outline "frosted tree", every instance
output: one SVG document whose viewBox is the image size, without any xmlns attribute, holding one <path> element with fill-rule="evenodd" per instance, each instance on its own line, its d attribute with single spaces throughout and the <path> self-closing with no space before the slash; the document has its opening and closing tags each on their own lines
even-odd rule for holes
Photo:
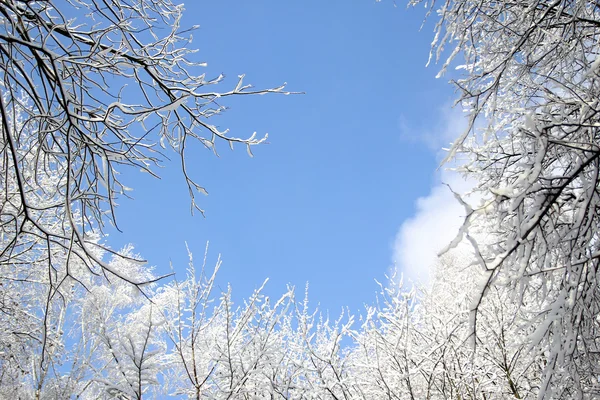
<svg viewBox="0 0 600 400">
<path fill-rule="evenodd" d="M 156 288 L 145 286 L 144 294 L 137 288 L 128 282 L 113 275 L 97 277 L 92 277 L 83 285 L 79 285 L 77 295 L 68 310 L 70 318 L 67 322 L 67 340 L 74 344 L 63 355 L 63 361 L 70 365 L 69 373 L 63 375 L 62 380 L 68 379 L 72 382 L 68 387 L 71 396 L 75 395 L 81 398 L 108 398 L 141 399 L 147 394 L 158 392 L 160 374 L 163 368 L 166 346 L 160 330 L 165 321 L 159 308 L 148 299 Z M 127 260 L 134 257 L 131 248 L 126 248 L 110 260 L 109 265 L 125 274 L 149 280 L 154 278 L 148 268 Z"/>
<path fill-rule="evenodd" d="M 234 137 L 210 123 L 212 117 L 222 113 L 228 97 L 253 94 L 285 93 L 282 87 L 255 91 L 239 77 L 230 90 L 216 91 L 213 87 L 224 80 L 222 75 L 212 78 L 202 72 L 203 63 L 196 62 L 190 47 L 191 31 L 180 26 L 184 8 L 167 0 L 134 0 L 102 1 L 98 0 L 48 1 L 1 0 L 0 5 L 0 84 L 3 95 L 0 100 L 2 176 L 11 179 L 10 185 L 2 184 L 0 264 L 17 261 L 34 241 L 44 240 L 48 246 L 61 247 L 70 260 L 77 258 L 94 273 L 110 267 L 96 256 L 94 247 L 101 245 L 86 238 L 86 232 L 102 228 L 107 221 L 116 225 L 115 209 L 117 197 L 127 195 L 128 188 L 118 175 L 124 168 L 131 167 L 154 175 L 154 166 L 159 165 L 166 147 L 176 151 L 181 159 L 182 171 L 190 193 L 192 209 L 200 209 L 194 197 L 207 191 L 196 182 L 186 167 L 186 153 L 190 140 L 197 141 L 215 152 L 219 141 L 251 148 L 266 139 L 253 134 L 245 138 Z M 51 215 L 61 218 L 62 224 L 49 226 L 45 218 Z M 41 180 L 52 174 L 55 180 L 52 185 L 42 185 Z M 124 277 L 135 283 L 141 283 L 134 277 Z M 27 169 L 28 163 L 34 163 L 36 169 Z"/>
<path fill-rule="evenodd" d="M 18 138 L 21 146 L 18 175 L 8 154 L 0 158 L 0 169 L 7 171 L 2 180 L 0 204 L 3 221 L 0 230 L 5 258 L 0 263 L 0 370 L 0 392 L 3 397 L 15 396 L 23 398 L 64 398 L 85 375 L 73 377 L 88 367 L 81 366 L 81 358 L 70 353 L 65 344 L 73 323 L 74 304 L 90 298 L 92 290 L 97 285 L 112 289 L 111 280 L 120 283 L 136 281 L 149 282 L 155 278 L 127 253 L 117 253 L 102 245 L 97 231 L 85 231 L 86 251 L 68 244 L 74 233 L 65 223 L 66 207 L 56 206 L 62 199 L 60 191 L 67 178 L 55 164 L 40 162 L 37 156 L 41 151 L 37 136 L 25 119 L 28 97 L 24 96 L 18 99 L 7 118 L 2 120 L 3 130 Z M 31 220 L 21 220 L 27 225 L 19 229 L 18 222 L 21 195 L 27 197 L 34 208 L 27 212 Z M 103 263 L 108 267 L 103 273 L 88 262 L 91 258 L 103 260 L 111 254 L 117 258 Z M 10 138 L 4 135 L 0 140 L 6 151 Z M 64 363 L 73 363 L 71 373 L 65 374 Z M 72 218 L 81 218 L 81 210 L 73 210 Z M 27 230 L 36 224 L 43 227 L 44 231 Z M 3 92 L 3 101 L 10 101 L 11 92 Z M 129 284 L 131 290 L 142 292 Z"/>
<path fill-rule="evenodd" d="M 186 150 L 191 138 L 216 153 L 217 142 L 238 143 L 249 150 L 266 139 L 252 134 L 245 138 L 234 137 L 212 124 L 210 118 L 223 112 L 228 97 L 251 94 L 284 93 L 283 87 L 254 91 L 240 76 L 228 91 L 211 89 L 225 79 L 222 75 L 212 78 L 201 72 L 204 64 L 193 61 L 190 31 L 179 27 L 184 8 L 168 0 L 98 1 L 74 0 L 69 2 L 5 0 L 0 2 L 0 118 L 2 129 L 0 136 L 0 316 L 0 390 L 3 397 L 63 398 L 79 392 L 83 397 L 108 396 L 102 382 L 113 382 L 113 395 L 136 398 L 155 383 L 154 355 L 162 343 L 157 336 L 162 313 L 124 293 L 130 290 L 150 298 L 149 284 L 156 279 L 131 252 L 116 252 L 104 244 L 98 233 L 107 221 L 116 225 L 115 201 L 130 190 L 118 177 L 123 168 L 132 167 L 152 174 L 163 157 L 163 149 L 173 149 L 181 159 L 182 171 L 190 192 L 192 209 L 199 209 L 194 196 L 206 192 L 186 170 Z M 81 353 L 73 353 L 64 348 L 66 336 Z M 96 322 L 85 312 L 73 312 L 96 307 Z M 138 289 L 121 287 L 127 281 Z M 80 326 L 80 334 L 74 337 L 74 326 Z"/>
<path fill-rule="evenodd" d="M 539 398 L 590 398 L 600 396 L 599 342 L 599 259 L 598 236 L 599 228 L 600 119 L 599 115 L 600 81 L 600 8 L 595 1 L 490 1 L 449 0 L 429 6 L 440 15 L 431 56 L 438 59 L 447 56 L 441 72 L 454 60 L 461 59 L 463 74 L 455 82 L 461 93 L 460 103 L 470 117 L 469 129 L 454 142 L 447 159 L 459 154 L 468 160 L 461 169 L 480 182 L 477 189 L 486 200 L 482 206 L 470 209 L 461 235 L 472 240 L 484 277 L 471 307 L 473 335 L 478 336 L 483 305 L 496 290 L 511 289 L 510 297 L 528 317 L 527 339 L 533 356 L 542 358 L 544 367 L 538 392 Z M 473 240 L 468 227 L 485 227 L 486 241 Z"/>
<path fill-rule="evenodd" d="M 39 262 L 32 261 L 11 271 L 5 269 L 0 293 L 5 301 L 11 299 L 0 315 L 0 369 L 0 396 L 7 397 L 42 399 L 69 398 L 76 395 L 85 398 L 108 398 L 109 389 L 117 393 L 126 393 L 129 398 L 137 398 L 142 386 L 149 386 L 147 375 L 158 375 L 158 366 L 149 360 L 163 342 L 156 342 L 157 324 L 148 315 L 151 305 L 136 287 L 113 275 L 97 277 L 88 273 L 84 265 L 76 262 L 69 263 L 72 275 L 66 275 L 67 259 L 55 264 L 52 273 L 48 276 L 46 258 Z M 107 263 L 114 269 L 149 280 L 153 279 L 147 268 L 129 260 L 130 250 L 125 250 L 122 254 L 113 256 Z M 53 276 L 62 278 L 61 285 L 55 284 Z M 70 276 L 78 276 L 77 269 L 81 274 L 77 281 Z M 136 379 L 140 376 L 145 377 L 141 383 Z"/>
<path fill-rule="evenodd" d="M 429 345 L 420 361 L 420 370 L 426 378 L 428 392 L 441 398 L 535 398 L 539 389 L 543 360 L 529 350 L 528 336 L 531 332 L 529 317 L 511 295 L 511 291 L 501 287 L 492 286 L 478 308 L 477 335 L 472 335 L 472 304 L 480 296 L 478 283 L 485 275 L 471 257 L 459 252 L 445 254 L 435 267 L 435 279 L 430 289 L 423 294 L 418 308 L 416 329 Z"/>
<path fill-rule="evenodd" d="M 187 278 L 182 281 L 175 281 L 161 288 L 153 299 L 154 304 L 162 307 L 165 323 L 160 327 L 170 350 L 165 356 L 162 372 L 168 393 L 172 395 L 184 395 L 194 399 L 206 398 L 221 399 L 259 399 L 284 398 L 289 399 L 328 398 L 347 394 L 344 379 L 347 374 L 345 367 L 345 353 L 341 348 L 341 340 L 347 336 L 352 320 L 330 322 L 316 311 L 310 311 L 307 300 L 297 304 L 292 287 L 274 302 L 264 295 L 264 284 L 238 306 L 234 305 L 231 288 L 219 294 L 213 293 L 216 274 L 221 264 L 219 259 L 212 273 L 206 269 L 206 253 L 200 270 L 195 269 L 191 255 Z"/>
<path fill-rule="evenodd" d="M 42 235 L 22 236 L 18 245 L 14 246 L 10 258 L 1 265 L 0 288 L 0 396 L 5 397 L 45 399 L 77 397 L 134 399 L 165 395 L 186 395 L 195 398 L 266 398 L 282 396 L 286 398 L 313 398 L 345 390 L 341 378 L 347 375 L 340 343 L 349 327 L 339 327 L 309 310 L 307 302 L 297 305 L 290 287 L 278 301 L 271 302 L 262 293 L 262 287 L 240 306 L 234 305 L 231 291 L 213 294 L 214 278 L 220 262 L 212 275 L 206 272 L 206 263 L 198 274 L 191 263 L 187 278 L 158 286 L 152 283 L 157 279 L 129 248 L 117 253 L 99 242 L 102 237 L 93 231 L 84 231 L 88 247 L 93 257 L 104 262 L 99 267 L 91 263 L 82 249 L 65 249 L 66 242 L 50 240 Z M 21 160 L 22 176 L 34 182 L 36 174 L 38 189 L 29 192 L 41 205 L 58 197 L 56 183 L 65 178 L 58 169 L 44 169 L 44 164 L 36 163 L 37 145 L 34 134 L 29 132 L 31 150 Z M 38 216 L 50 232 L 60 232 L 64 227 L 64 207 L 57 207 L 48 212 L 40 211 Z M 4 180 L 6 197 L 3 206 L 5 210 L 14 211 L 10 196 L 18 196 L 16 174 L 8 174 Z M 20 104 L 5 124 L 12 132 L 29 129 L 22 121 Z M 5 238 L 12 232 L 6 226 Z M 1 157 L 0 163 L 11 162 Z"/>
<path fill-rule="evenodd" d="M 191 398 L 263 398 L 274 389 L 269 372 L 272 364 L 277 365 L 285 356 L 285 348 L 280 340 L 279 323 L 289 308 L 290 291 L 272 306 L 262 293 L 264 284 L 260 287 L 241 306 L 235 306 L 232 297 L 231 288 L 222 293 L 214 293 L 215 278 L 221 264 L 220 258 L 213 271 L 208 271 L 205 255 L 201 270 L 196 271 L 191 254 L 187 278 L 181 282 L 177 280 L 161 289 L 153 301 L 162 307 L 165 321 L 163 334 L 174 349 L 166 357 L 165 379 L 170 394 L 184 394 Z"/>
<path fill-rule="evenodd" d="M 410 287 L 399 285 L 388 287 L 383 286 L 376 304 L 367 308 L 361 327 L 354 335 L 354 342 L 346 363 L 350 365 L 351 399 L 383 398 L 388 399 L 502 399 L 506 398 L 535 399 L 540 387 L 544 359 L 529 352 L 527 338 L 531 331 L 528 322 L 528 316 L 521 312 L 507 291 L 492 287 L 480 306 L 477 344 L 473 344 L 470 306 L 478 294 L 477 280 L 465 280 L 465 274 L 476 277 L 483 275 L 466 258 L 446 254 L 436 266 L 432 284 L 429 288 Z"/>
</svg>

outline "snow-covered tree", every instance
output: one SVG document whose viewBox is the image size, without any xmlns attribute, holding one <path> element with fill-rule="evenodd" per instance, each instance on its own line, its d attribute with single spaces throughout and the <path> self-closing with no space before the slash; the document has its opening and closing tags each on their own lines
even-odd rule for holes
<svg viewBox="0 0 600 400">
<path fill-rule="evenodd" d="M 70 245 L 74 233 L 65 223 L 66 206 L 57 206 L 62 200 L 61 188 L 67 178 L 55 164 L 38 159 L 41 146 L 37 134 L 25 120 L 28 99 L 26 95 L 12 100 L 10 91 L 3 91 L 2 101 L 14 103 L 10 114 L 1 119 L 4 132 L 11 136 L 2 135 L 0 141 L 4 150 L 10 147 L 9 141 L 19 139 L 18 169 L 14 168 L 15 162 L 7 152 L 0 160 L 0 168 L 7 173 L 2 178 L 0 204 L 2 222 L 0 232 L 3 255 L 0 262 L 0 349 L 0 391 L 2 397 L 15 396 L 23 398 L 61 398 L 64 390 L 68 391 L 72 380 L 61 378 L 67 358 L 66 331 L 71 327 L 73 304 L 79 301 L 97 284 L 108 284 L 109 279 L 150 282 L 153 278 L 142 266 L 126 253 L 117 254 L 103 247 L 97 232 L 87 230 L 82 236 L 86 242 L 87 250 Z M 90 258 L 102 260 L 112 252 L 119 260 L 104 263 L 106 267 L 103 274 L 101 268 L 89 262 Z M 24 215 L 20 206 L 24 197 L 33 205 Z M 81 218 L 81 210 L 73 210 L 72 218 Z"/>
<path fill-rule="evenodd" d="M 376 305 L 368 307 L 357 329 L 351 315 L 335 320 L 310 310 L 307 300 L 297 301 L 291 287 L 275 302 L 265 296 L 261 287 L 245 301 L 235 305 L 231 291 L 214 293 L 215 271 L 195 270 L 191 258 L 187 276 L 159 284 L 130 248 L 117 253 L 104 244 L 99 233 L 106 221 L 115 222 L 115 201 L 129 190 L 118 178 L 121 168 L 134 167 L 152 173 L 168 146 L 179 154 L 194 209 L 196 193 L 206 193 L 185 168 L 187 140 L 195 139 L 214 152 L 219 140 L 251 148 L 264 138 L 236 138 L 212 125 L 209 118 L 222 112 L 226 97 L 255 93 L 285 93 L 283 87 L 254 91 L 240 78 L 230 91 L 210 91 L 223 77 L 207 78 L 191 60 L 188 32 L 180 27 L 183 8 L 167 0 L 92 0 L 50 1 L 0 0 L 0 172 L 0 398 L 107 398 L 138 399 L 163 395 L 221 399 L 279 398 L 292 399 L 399 399 L 594 398 L 600 396 L 599 184 L 600 166 L 600 6 L 595 1 L 495 1 L 451 0 L 427 5 L 440 16 L 431 57 L 445 60 L 442 71 L 459 59 L 460 104 L 471 118 L 468 130 L 454 143 L 447 157 L 466 160 L 458 170 L 475 178 L 482 203 L 466 205 L 467 218 L 458 238 L 471 242 L 474 257 L 442 257 L 430 288 L 384 287 Z M 127 92 L 109 82 L 129 83 Z"/>
<path fill-rule="evenodd" d="M 186 280 L 173 282 L 161 288 L 153 299 L 154 304 L 162 308 L 165 322 L 161 329 L 170 349 L 162 366 L 169 395 L 185 395 L 189 398 L 234 399 L 269 399 L 273 398 L 300 399 L 334 398 L 345 393 L 346 353 L 341 347 L 342 339 L 348 336 L 352 319 L 330 321 L 314 311 L 309 310 L 308 301 L 297 302 L 291 287 L 278 300 L 272 301 L 263 294 L 264 284 L 239 306 L 233 304 L 231 288 L 221 294 L 213 293 L 216 274 L 221 264 L 220 259 L 211 273 L 206 269 L 206 253 L 201 270 L 195 270 L 191 255 Z"/>
<path fill-rule="evenodd" d="M 447 159 L 459 154 L 467 161 L 461 169 L 479 182 L 477 190 L 485 200 L 481 206 L 470 209 L 461 236 L 471 238 L 483 275 L 482 282 L 471 306 L 473 335 L 479 340 L 485 304 L 499 292 L 511 301 L 494 313 L 510 314 L 514 304 L 529 324 L 523 329 L 532 359 L 543 359 L 543 372 L 538 392 L 540 398 L 592 398 L 600 395 L 599 370 L 600 342 L 599 240 L 600 108 L 600 6 L 595 1 L 497 1 L 447 0 L 428 5 L 440 15 L 432 51 L 433 58 L 447 57 L 441 73 L 455 60 L 460 60 L 462 75 L 454 82 L 462 94 L 459 102 L 470 117 L 469 129 L 454 142 Z M 470 233 L 474 229 L 485 232 L 485 241 Z"/>
<path fill-rule="evenodd" d="M 63 398 L 71 396 L 140 398 L 157 380 L 157 360 L 165 355 L 164 310 L 147 302 L 154 294 L 150 287 L 155 278 L 130 251 L 116 252 L 106 245 L 99 234 L 107 220 L 116 225 L 115 202 L 129 190 L 119 179 L 120 170 L 129 166 L 153 174 L 153 167 L 161 162 L 163 149 L 170 148 L 179 153 L 193 208 L 199 209 L 194 195 L 206 192 L 186 170 L 186 145 L 189 139 L 197 140 L 215 153 L 219 141 L 242 144 L 247 150 L 265 140 L 252 135 L 245 139 L 232 136 L 212 125 L 209 118 L 224 112 L 228 96 L 285 92 L 282 87 L 254 91 L 240 76 L 230 90 L 216 91 L 211 88 L 223 80 L 223 75 L 211 78 L 202 73 L 203 63 L 192 61 L 189 31 L 179 26 L 184 8 L 167 0 L 127 0 L 106 2 L 93 0 L 51 1 L 1 0 L 0 7 L 0 113 L 0 290 L 0 393 L 2 397 L 41 398 Z"/>
<path fill-rule="evenodd" d="M 123 168 L 130 167 L 152 174 L 163 157 L 162 150 L 169 147 L 178 153 L 191 198 L 192 209 L 201 210 L 195 200 L 196 193 L 207 193 L 186 169 L 186 151 L 190 140 L 198 141 L 215 152 L 219 141 L 246 146 L 248 150 L 266 139 L 253 134 L 246 138 L 231 136 L 211 123 L 210 118 L 223 112 L 228 97 L 251 94 L 284 93 L 283 86 L 257 91 L 244 83 L 242 74 L 230 90 L 216 91 L 211 88 L 223 80 L 223 76 L 207 77 L 202 71 L 203 64 L 192 58 L 190 30 L 179 26 L 185 8 L 168 0 L 125 0 L 111 1 L 89 0 L 57 1 L 1 0 L 0 5 L 0 84 L 3 95 L 0 99 L 2 176 L 11 178 L 10 186 L 2 187 L 0 263 L 4 264 L 18 259 L 33 241 L 44 240 L 50 246 L 62 246 L 70 259 L 79 258 L 89 269 L 110 267 L 95 255 L 94 247 L 101 245 L 87 239 L 86 232 L 103 228 L 107 220 L 116 225 L 115 209 L 117 197 L 126 196 L 129 189 L 118 175 Z M 63 223 L 50 226 L 46 218 L 51 215 Z M 51 183 L 42 181 L 51 176 L 55 180 Z M 133 283 L 140 283 L 136 277 L 129 277 Z"/>
</svg>

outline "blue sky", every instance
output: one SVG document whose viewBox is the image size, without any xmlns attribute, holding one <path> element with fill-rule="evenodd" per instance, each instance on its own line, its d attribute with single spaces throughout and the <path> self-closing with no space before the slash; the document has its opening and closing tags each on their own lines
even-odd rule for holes
<svg viewBox="0 0 600 400">
<path fill-rule="evenodd" d="M 184 273 L 187 261 L 186 241 L 200 264 L 206 241 L 210 241 L 210 258 L 213 262 L 220 252 L 224 261 L 219 280 L 222 289 L 230 281 L 236 298 L 245 298 L 269 276 L 268 293 L 280 294 L 289 282 L 301 293 L 309 281 L 311 302 L 337 314 L 343 305 L 355 313 L 374 300 L 377 279 L 383 282 L 394 260 L 412 251 L 412 260 L 420 258 L 420 246 L 433 242 L 443 228 L 434 222 L 423 231 L 419 217 L 429 208 L 447 205 L 448 197 L 437 195 L 439 149 L 452 134 L 456 118 L 447 109 L 455 94 L 445 78 L 435 79 L 438 66 L 425 67 L 433 34 L 431 22 L 419 31 L 425 10 L 394 7 L 393 2 L 357 1 L 316 1 L 290 2 L 259 0 L 250 2 L 224 1 L 188 1 L 182 26 L 201 25 L 194 33 L 195 60 L 208 62 L 207 76 L 227 75 L 222 90 L 235 86 L 237 74 L 246 74 L 246 81 L 257 87 L 275 87 L 287 81 L 289 90 L 304 91 L 305 95 L 243 97 L 224 104 L 232 108 L 212 122 L 238 136 L 269 133 L 269 143 L 254 148 L 255 157 L 250 159 L 242 146 L 231 152 L 226 143 L 217 143 L 218 159 L 200 145 L 193 147 L 188 160 L 191 173 L 208 191 L 210 196 L 198 198 L 207 215 L 191 217 L 187 190 L 174 153 L 160 174 L 163 179 L 158 181 L 137 173 L 125 183 L 133 188 L 134 201 L 122 199 L 116 215 L 123 233 L 111 231 L 108 241 L 114 248 L 129 243 L 160 272 L 168 272 L 170 261 L 179 275 Z M 433 207 L 426 199 L 436 197 Z"/>
</svg>

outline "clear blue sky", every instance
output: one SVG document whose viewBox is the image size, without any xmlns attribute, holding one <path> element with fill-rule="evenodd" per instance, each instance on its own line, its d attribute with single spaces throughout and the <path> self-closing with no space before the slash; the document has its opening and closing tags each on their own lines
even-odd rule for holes
<svg viewBox="0 0 600 400">
<path fill-rule="evenodd" d="M 439 160 L 432 148 L 416 137 L 439 128 L 440 109 L 455 96 L 446 79 L 435 79 L 439 66 L 425 67 L 433 34 L 431 22 L 420 31 L 424 9 L 404 9 L 404 3 L 361 1 L 187 1 L 183 26 L 201 25 L 194 35 L 197 61 L 208 61 L 207 75 L 227 74 L 223 91 L 235 85 L 237 75 L 245 73 L 247 82 L 259 87 L 273 87 L 288 81 L 288 90 L 305 91 L 305 95 L 245 97 L 225 104 L 232 108 L 216 121 L 220 128 L 229 128 L 234 136 L 269 133 L 269 144 L 254 148 L 255 158 L 249 158 L 242 146 L 231 152 L 225 143 L 218 143 L 219 159 L 198 144 L 188 159 L 193 176 L 209 191 L 209 196 L 198 198 L 207 215 L 190 217 L 188 193 L 176 162 L 165 164 L 160 182 L 144 175 L 126 183 L 134 188 L 134 202 L 122 199 L 116 214 L 123 233 L 110 232 L 109 242 L 114 248 L 130 242 L 160 272 L 167 272 L 170 260 L 179 274 L 185 274 L 187 240 L 199 267 L 207 239 L 212 262 L 220 252 L 224 261 L 219 280 L 222 289 L 230 281 L 237 300 L 247 296 L 269 276 L 268 294 L 280 294 L 290 282 L 301 295 L 308 280 L 311 302 L 337 314 L 343 305 L 360 312 L 364 303 L 372 303 L 377 287 L 373 279 L 383 280 L 392 263 L 392 244 L 401 224 L 415 213 L 416 198 L 429 194 Z"/>
</svg>

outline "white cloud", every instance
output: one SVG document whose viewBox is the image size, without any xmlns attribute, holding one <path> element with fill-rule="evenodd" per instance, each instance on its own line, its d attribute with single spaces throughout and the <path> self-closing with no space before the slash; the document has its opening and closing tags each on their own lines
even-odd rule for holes
<svg viewBox="0 0 600 400">
<path fill-rule="evenodd" d="M 458 174 L 448 170 L 444 170 L 439 174 L 428 195 L 417 199 L 414 215 L 402 223 L 395 238 L 393 248 L 393 260 L 398 272 L 403 274 L 405 280 L 418 281 L 425 283 L 429 281 L 431 268 L 435 265 L 439 252 L 447 246 L 456 235 L 465 217 L 465 211 L 447 185 L 451 187 L 453 191 L 462 194 L 469 192 L 473 185 Z M 446 107 L 441 112 L 440 122 L 435 130 L 436 134 L 426 132 L 418 137 L 423 141 L 442 158 L 441 146 L 446 146 L 463 133 L 467 125 L 465 115 L 457 109 L 450 109 Z"/>
<path fill-rule="evenodd" d="M 403 222 L 395 239 L 393 249 L 393 259 L 399 272 L 401 272 L 406 280 L 425 282 L 429 281 L 430 268 L 435 264 L 438 253 L 448 245 L 456 235 L 465 217 L 465 209 L 459 204 L 451 190 L 445 184 L 449 184 L 456 193 L 465 193 L 473 186 L 456 173 L 445 171 L 441 175 L 441 182 L 433 186 L 429 195 L 416 200 L 416 210 L 414 216 Z"/>
</svg>

